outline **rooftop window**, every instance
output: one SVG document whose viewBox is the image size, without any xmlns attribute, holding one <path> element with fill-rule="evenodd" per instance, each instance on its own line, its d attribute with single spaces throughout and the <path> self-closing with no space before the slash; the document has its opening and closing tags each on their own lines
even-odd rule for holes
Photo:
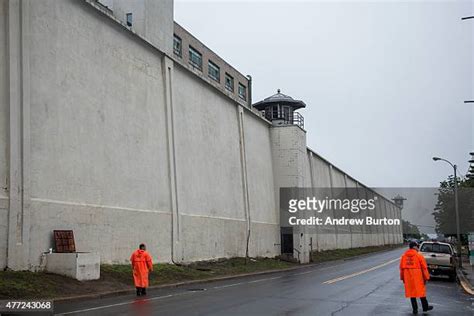
<svg viewBox="0 0 474 316">
<path fill-rule="evenodd" d="M 246 87 L 242 84 L 239 81 L 238 90 L 238 94 L 241 99 L 246 100 Z"/>
<path fill-rule="evenodd" d="M 180 57 L 182 57 L 182 41 L 180 37 L 176 35 L 174 35 L 173 42 L 173 48 L 174 54 Z"/>
<path fill-rule="evenodd" d="M 127 26 L 131 27 L 133 23 L 133 17 L 132 13 L 126 13 L 126 22 Z"/>
<path fill-rule="evenodd" d="M 230 75 L 227 72 L 225 75 L 225 88 L 230 91 L 233 92 L 234 92 L 234 78 Z"/>
<path fill-rule="evenodd" d="M 202 70 L 202 54 L 190 46 L 189 49 L 189 63 L 200 70 Z"/>
<path fill-rule="evenodd" d="M 220 70 L 219 66 L 218 66 L 211 61 L 208 61 L 208 74 L 210 78 L 218 82 L 220 82 Z"/>
</svg>

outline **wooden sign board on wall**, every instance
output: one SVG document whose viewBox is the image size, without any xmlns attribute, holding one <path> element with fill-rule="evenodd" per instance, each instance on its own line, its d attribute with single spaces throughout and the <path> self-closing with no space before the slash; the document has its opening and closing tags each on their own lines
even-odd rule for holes
<svg viewBox="0 0 474 316">
<path fill-rule="evenodd" d="M 76 251 L 75 246 L 74 235 L 72 230 L 55 230 L 53 231 L 55 243 L 55 251 L 58 253 L 71 253 Z"/>
</svg>

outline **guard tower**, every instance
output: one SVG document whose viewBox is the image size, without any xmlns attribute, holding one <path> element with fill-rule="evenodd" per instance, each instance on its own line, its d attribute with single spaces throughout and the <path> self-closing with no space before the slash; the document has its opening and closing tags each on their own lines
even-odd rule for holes
<svg viewBox="0 0 474 316">
<path fill-rule="evenodd" d="M 279 206 L 281 188 L 304 188 L 307 183 L 305 163 L 308 158 L 307 154 L 306 137 L 303 118 L 296 110 L 307 106 L 302 100 L 296 100 L 289 96 L 281 93 L 279 88 L 277 93 L 254 104 L 252 106 L 262 113 L 264 117 L 272 123 L 269 129 L 271 141 L 272 161 L 274 172 L 274 185 L 276 202 Z M 289 226 L 287 220 L 288 214 L 283 207 L 280 211 L 280 248 L 282 256 L 303 263 L 308 263 L 310 259 L 311 244 L 310 240 L 311 236 L 305 226 Z"/>
<path fill-rule="evenodd" d="M 296 100 L 289 96 L 281 93 L 279 88 L 276 94 L 266 98 L 265 99 L 254 104 L 253 105 L 257 110 L 261 111 L 265 118 L 272 122 L 272 124 L 277 126 L 286 125 L 296 125 L 304 129 L 304 120 L 303 116 L 299 113 L 295 111 L 301 108 L 305 108 L 306 104 L 300 100 Z"/>
<path fill-rule="evenodd" d="M 405 199 L 406 201 L 407 199 L 402 196 L 398 194 L 398 195 L 393 198 L 392 199 L 397 206 L 401 209 L 403 209 Z"/>
</svg>

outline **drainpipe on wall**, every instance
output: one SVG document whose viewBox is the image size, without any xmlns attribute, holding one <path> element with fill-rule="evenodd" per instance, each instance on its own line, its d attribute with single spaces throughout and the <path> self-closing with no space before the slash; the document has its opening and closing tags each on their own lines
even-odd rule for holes
<svg viewBox="0 0 474 316">
<path fill-rule="evenodd" d="M 251 108 L 252 104 L 252 79 L 251 75 L 247 75 L 248 83 L 248 107 Z"/>
<path fill-rule="evenodd" d="M 243 107 L 239 105 L 237 109 L 239 131 L 239 135 L 240 158 L 242 174 L 241 173 L 242 181 L 243 203 L 246 219 L 247 225 L 246 244 L 245 251 L 246 263 L 248 262 L 249 256 L 249 251 L 251 231 L 251 217 L 250 212 L 249 193 L 248 186 L 247 169 L 246 160 L 245 143 L 244 118 L 244 112 Z"/>
</svg>

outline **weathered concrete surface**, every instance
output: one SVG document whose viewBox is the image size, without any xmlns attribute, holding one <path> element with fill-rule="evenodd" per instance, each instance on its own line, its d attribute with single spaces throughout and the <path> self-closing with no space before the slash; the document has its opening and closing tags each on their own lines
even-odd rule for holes
<svg viewBox="0 0 474 316">
<path fill-rule="evenodd" d="M 48 272 L 67 276 L 80 281 L 92 280 L 96 280 L 100 278 L 100 256 L 96 253 L 49 253 L 44 255 L 45 257 L 45 270 Z"/>
<path fill-rule="evenodd" d="M 187 261 L 192 260 L 245 255 L 248 225 L 247 210 L 250 214 L 251 226 L 250 253 L 259 256 L 276 256 L 279 252 L 279 248 L 275 247 L 279 238 L 279 226 L 276 212 L 269 138 L 268 123 L 246 110 L 242 113 L 243 117 L 243 147 L 241 148 L 241 136 L 239 132 L 239 118 L 238 105 L 216 92 L 214 88 L 180 66 L 174 66 L 174 102 L 177 190 L 180 219 L 180 233 L 182 237 L 182 260 Z M 248 196 L 248 206 L 245 196 Z"/>
<path fill-rule="evenodd" d="M 286 126 L 272 126 L 270 129 L 270 136 L 272 147 L 272 158 L 274 169 L 275 194 L 279 205 L 279 193 L 280 188 L 291 187 L 301 188 L 305 186 L 305 175 L 307 170 L 306 161 L 306 132 L 298 126 L 294 125 Z M 297 226 L 292 227 L 293 233 L 293 257 L 297 259 L 300 263 L 308 263 L 310 259 L 310 244 L 311 238 L 306 226 Z"/>
<path fill-rule="evenodd" d="M 270 132 L 269 125 L 249 111 L 244 111 L 243 121 L 246 159 L 246 167 L 248 183 L 249 205 L 249 212 L 251 220 L 250 251 L 250 256 L 267 256 L 271 257 L 280 254 L 280 226 L 278 204 L 276 201 L 276 194 L 274 190 L 274 177 L 272 159 L 272 152 L 270 140 Z"/>
<path fill-rule="evenodd" d="M 8 134 L 9 122 L 8 99 L 7 64 L 7 44 L 6 40 L 7 24 L 7 0 L 0 0 L 0 269 L 3 269 L 6 265 L 7 248 L 8 226 L 8 194 L 7 190 L 8 184 Z"/>
<path fill-rule="evenodd" d="M 31 1 L 30 5 L 31 41 L 31 117 L 31 176 L 32 220 L 35 224 L 31 229 L 31 262 L 38 263 L 40 253 L 51 246 L 49 241 L 52 229 L 74 229 L 79 251 L 100 252 L 104 262 L 126 261 L 139 242 L 146 242 L 162 262 L 169 259 L 169 223 L 170 197 L 164 106 L 164 92 L 160 54 L 131 36 L 128 32 L 110 22 L 85 3 L 78 1 Z"/>
<path fill-rule="evenodd" d="M 127 0 L 100 0 L 98 1 L 110 9 L 104 11 L 111 15 L 132 31 L 138 34 L 160 50 L 170 55 L 172 54 L 172 47 L 173 43 L 171 35 L 173 34 L 174 25 L 173 14 L 173 0 L 138 0 L 133 1 Z M 126 13 L 132 13 L 132 27 L 126 25 Z M 84 0 L 95 6 L 102 8 L 96 4 L 96 0 Z"/>
<path fill-rule="evenodd" d="M 311 248 L 315 250 L 324 250 L 338 248 L 365 247 L 367 246 L 389 244 L 398 244 L 402 243 L 402 235 L 401 226 L 395 227 L 388 226 L 383 228 L 372 227 L 367 225 L 362 226 L 352 226 L 349 230 L 337 227 L 331 228 L 317 228 L 317 233 L 310 233 L 308 238 L 312 238 Z M 357 188 L 359 193 L 359 198 L 364 198 L 372 191 L 321 157 L 313 151 L 308 149 L 307 156 L 305 177 L 304 182 L 306 187 L 332 188 Z M 376 205 L 376 209 L 371 212 L 378 217 L 401 218 L 401 211 L 390 201 L 385 197 L 379 195 Z M 366 214 L 360 213 L 350 214 L 351 218 L 356 218 L 365 217 Z"/>
<path fill-rule="evenodd" d="M 1 197 L 0 202 L 0 269 L 4 269 L 6 267 L 7 261 L 7 252 L 8 230 L 8 200 Z"/>
<path fill-rule="evenodd" d="M 37 223 L 32 229 L 32 234 L 36 237 L 30 241 L 32 253 L 31 261 L 39 263 L 41 254 L 54 246 L 52 231 L 56 229 L 70 229 L 74 230 L 77 252 L 95 252 L 100 253 L 102 262 L 127 264 L 132 251 L 142 242 L 146 243 L 153 255 L 154 261 L 170 262 L 170 213 L 154 210 L 135 209 L 113 206 L 84 204 L 49 201 L 33 201 L 31 208 L 35 210 L 32 214 L 32 222 Z"/>
</svg>

